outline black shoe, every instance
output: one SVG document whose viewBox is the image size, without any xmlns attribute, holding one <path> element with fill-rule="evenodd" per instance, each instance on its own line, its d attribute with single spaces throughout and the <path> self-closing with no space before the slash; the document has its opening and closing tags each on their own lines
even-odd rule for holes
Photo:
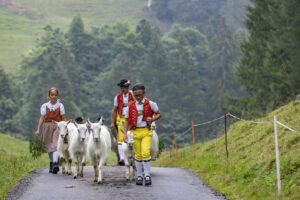
<svg viewBox="0 0 300 200">
<path fill-rule="evenodd" d="M 150 185 L 152 184 L 151 177 L 150 176 L 146 176 L 145 179 L 145 186 Z"/>
<path fill-rule="evenodd" d="M 52 173 L 54 174 L 58 174 L 56 173 L 60 170 L 59 169 L 58 163 L 54 162 L 53 165 L 53 169 Z"/>
<path fill-rule="evenodd" d="M 140 176 L 136 178 L 136 185 L 143 185 L 143 177 Z"/>
<path fill-rule="evenodd" d="M 117 163 L 121 166 L 124 166 L 125 164 L 124 160 L 121 160 Z"/>
<path fill-rule="evenodd" d="M 53 162 L 50 162 L 49 171 L 49 173 L 53 173 Z"/>
</svg>

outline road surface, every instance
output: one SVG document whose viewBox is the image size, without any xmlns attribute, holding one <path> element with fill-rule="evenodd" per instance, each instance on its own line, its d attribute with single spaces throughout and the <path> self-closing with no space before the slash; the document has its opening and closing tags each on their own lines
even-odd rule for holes
<svg viewBox="0 0 300 200">
<path fill-rule="evenodd" d="M 125 179 L 125 167 L 115 166 L 105 166 L 103 170 L 104 174 L 103 184 L 98 184 L 93 182 L 93 177 L 94 173 L 92 167 L 89 166 L 84 168 L 84 178 L 80 177 L 77 179 L 73 179 L 73 176 L 62 175 L 60 171 L 57 175 L 48 173 L 48 168 L 41 168 L 36 170 L 27 177 L 23 178 L 17 186 L 11 191 L 10 196 L 6 199 L 35 200 L 71 200 L 92 200 L 96 199 L 107 200 L 136 200 L 140 199 L 145 200 L 202 200 L 225 200 L 224 196 L 218 194 L 204 185 L 202 181 L 190 171 L 184 169 L 174 168 L 158 168 L 152 167 L 152 186 L 139 186 L 135 185 L 135 182 L 127 182 Z"/>
</svg>

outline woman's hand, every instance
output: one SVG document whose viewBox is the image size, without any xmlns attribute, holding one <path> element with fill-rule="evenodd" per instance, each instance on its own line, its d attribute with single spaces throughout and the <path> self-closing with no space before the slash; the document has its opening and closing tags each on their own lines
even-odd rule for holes
<svg viewBox="0 0 300 200">
<path fill-rule="evenodd" d="M 38 136 L 40 131 L 38 129 L 35 133 L 36 136 Z"/>
</svg>

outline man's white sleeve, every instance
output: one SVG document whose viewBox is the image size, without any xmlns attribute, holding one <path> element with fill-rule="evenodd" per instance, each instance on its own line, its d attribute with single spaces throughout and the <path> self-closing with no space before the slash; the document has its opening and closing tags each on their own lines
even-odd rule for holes
<svg viewBox="0 0 300 200">
<path fill-rule="evenodd" d="M 118 105 L 117 96 L 115 96 L 114 99 L 114 106 L 117 107 Z"/>
<path fill-rule="evenodd" d="M 150 101 L 150 104 L 152 111 L 156 113 L 159 109 L 157 105 L 158 104 L 152 101 Z"/>
</svg>

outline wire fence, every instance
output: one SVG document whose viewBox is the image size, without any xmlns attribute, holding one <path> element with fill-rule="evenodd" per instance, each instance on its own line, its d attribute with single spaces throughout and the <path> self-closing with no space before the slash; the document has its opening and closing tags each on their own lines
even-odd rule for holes
<svg viewBox="0 0 300 200">
<path fill-rule="evenodd" d="M 260 124 L 273 124 L 274 126 L 275 149 L 276 162 L 277 182 L 278 190 L 278 194 L 280 194 L 281 190 L 280 169 L 280 164 L 278 143 L 277 134 L 277 125 L 279 125 L 285 128 L 294 133 L 299 134 L 300 134 L 300 132 L 295 130 L 292 128 L 278 121 L 277 120 L 276 116 L 274 116 L 274 120 L 272 121 L 255 121 L 243 119 L 234 115 L 230 113 L 225 113 L 225 114 L 219 117 L 212 120 L 211 120 L 197 124 L 192 123 L 190 127 L 189 127 L 184 131 L 178 134 L 177 135 L 175 131 L 174 134 L 173 132 L 174 138 L 172 142 L 172 151 L 169 151 L 169 155 L 171 158 L 172 153 L 170 152 L 173 152 L 173 157 L 174 155 L 177 159 L 178 154 L 177 147 L 178 149 L 176 136 L 181 137 L 192 131 L 193 151 L 194 157 L 196 157 L 195 142 L 195 127 L 199 127 L 204 126 L 215 123 L 223 119 L 224 119 L 224 125 L 225 141 L 225 145 L 227 160 L 229 156 L 227 140 L 227 118 L 232 118 L 241 121 L 249 123 Z M 165 156 L 165 152 L 163 152 L 163 161 Z"/>
</svg>

